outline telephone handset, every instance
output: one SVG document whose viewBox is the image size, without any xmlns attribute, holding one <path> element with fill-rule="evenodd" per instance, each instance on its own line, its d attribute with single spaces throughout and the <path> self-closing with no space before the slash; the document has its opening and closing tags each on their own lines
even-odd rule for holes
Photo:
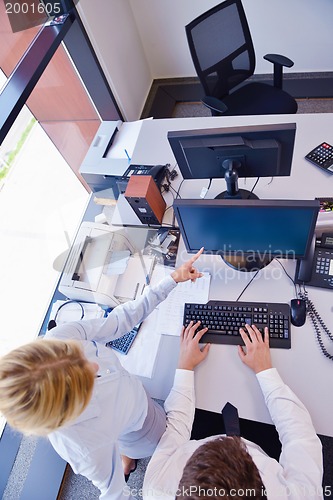
<svg viewBox="0 0 333 500">
<path fill-rule="evenodd" d="M 297 262 L 295 277 L 295 283 L 305 283 L 309 286 L 313 286 L 323 288 L 329 288 L 333 289 L 333 233 L 323 233 L 320 240 L 313 239 L 312 246 L 307 257 Z"/>
</svg>

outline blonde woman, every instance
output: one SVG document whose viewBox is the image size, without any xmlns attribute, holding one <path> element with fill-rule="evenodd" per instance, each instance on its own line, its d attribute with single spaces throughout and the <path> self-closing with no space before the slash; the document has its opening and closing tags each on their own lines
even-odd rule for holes
<svg viewBox="0 0 333 500">
<path fill-rule="evenodd" d="M 147 317 L 160 302 L 164 300 L 177 283 L 198 278 L 202 275 L 194 268 L 194 263 L 202 253 L 202 248 L 198 253 L 155 286 L 148 286 L 143 296 L 138 299 L 116 307 L 107 318 L 74 322 L 55 327 L 47 333 L 45 337 L 22 346 L 5 355 L 0 361 L 0 409 L 11 426 L 26 434 L 46 436 L 60 456 L 70 464 L 74 472 L 86 476 L 101 490 L 101 499 L 116 499 L 131 498 L 125 488 L 125 479 L 136 466 L 136 459 L 151 455 L 166 427 L 165 411 L 148 396 L 140 380 L 123 369 L 114 353 L 104 344 L 121 336 Z"/>
</svg>

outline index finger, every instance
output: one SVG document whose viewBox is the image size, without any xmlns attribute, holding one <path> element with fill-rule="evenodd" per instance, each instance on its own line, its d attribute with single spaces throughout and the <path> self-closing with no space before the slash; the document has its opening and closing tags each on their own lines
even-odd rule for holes
<svg viewBox="0 0 333 500">
<path fill-rule="evenodd" d="M 204 247 L 201 247 L 201 248 L 195 255 L 191 257 L 190 262 L 192 263 L 194 262 L 200 257 L 204 250 Z"/>
</svg>

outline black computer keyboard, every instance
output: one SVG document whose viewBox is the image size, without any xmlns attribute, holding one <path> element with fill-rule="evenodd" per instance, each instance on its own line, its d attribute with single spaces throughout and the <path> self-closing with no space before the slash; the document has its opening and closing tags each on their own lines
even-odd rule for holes
<svg viewBox="0 0 333 500">
<path fill-rule="evenodd" d="M 201 328 L 208 327 L 208 331 L 202 338 L 202 342 L 216 343 L 221 344 L 244 345 L 243 341 L 239 333 L 239 328 L 247 324 L 255 324 L 262 333 L 264 332 L 264 327 L 268 325 L 270 340 L 270 347 L 275 348 L 284 348 L 288 349 L 291 347 L 290 330 L 290 308 L 288 304 L 270 303 L 240 302 L 216 301 L 212 300 L 205 304 L 185 303 L 184 310 L 184 325 L 187 326 L 192 319 L 194 322 L 201 321 Z"/>
</svg>

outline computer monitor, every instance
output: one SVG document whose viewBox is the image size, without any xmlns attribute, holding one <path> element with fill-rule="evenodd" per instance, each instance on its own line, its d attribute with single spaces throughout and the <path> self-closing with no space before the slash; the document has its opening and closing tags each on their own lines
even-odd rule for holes
<svg viewBox="0 0 333 500">
<path fill-rule="evenodd" d="M 260 177 L 289 176 L 291 169 L 296 129 L 296 123 L 285 123 L 281 124 L 246 126 L 194 130 L 168 131 L 168 139 L 181 173 L 184 179 L 202 179 L 225 178 L 227 185 L 227 189 L 217 197 L 226 198 L 258 198 L 248 191 L 238 189 L 238 177 Z"/>
<path fill-rule="evenodd" d="M 250 271 L 266 266 L 274 257 L 287 258 L 305 258 L 311 245 L 319 208 L 319 200 L 233 200 L 219 199 L 209 200 L 205 199 L 195 200 L 175 199 L 173 206 L 187 252 L 197 252 L 203 245 L 205 253 L 218 254 L 229 264 L 239 270 Z"/>
</svg>

